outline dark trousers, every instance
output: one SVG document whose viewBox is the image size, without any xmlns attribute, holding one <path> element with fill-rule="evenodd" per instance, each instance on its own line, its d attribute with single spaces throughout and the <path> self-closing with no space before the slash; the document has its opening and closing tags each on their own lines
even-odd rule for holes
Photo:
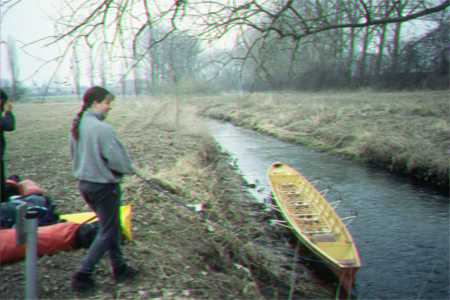
<svg viewBox="0 0 450 300">
<path fill-rule="evenodd" d="M 113 270 L 125 264 L 120 247 L 120 200 L 121 194 L 120 185 L 112 183 L 107 184 L 95 183 L 84 181 L 79 181 L 79 187 L 80 193 L 86 202 L 96 214 L 99 222 L 99 231 L 94 241 L 91 245 L 86 256 L 82 260 L 80 272 L 92 274 L 95 266 L 104 255 L 105 253 L 109 253 L 110 262 Z"/>
</svg>

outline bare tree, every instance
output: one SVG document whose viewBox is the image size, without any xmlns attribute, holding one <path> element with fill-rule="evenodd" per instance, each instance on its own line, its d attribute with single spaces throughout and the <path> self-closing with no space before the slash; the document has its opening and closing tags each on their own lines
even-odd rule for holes
<svg viewBox="0 0 450 300">
<path fill-rule="evenodd" d="M 2 71 L 1 64 L 1 60 L 2 54 L 1 56 L 3 45 L 8 45 L 8 43 L 7 42 L 3 40 L 2 29 L 3 20 L 7 13 L 18 4 L 22 1 L 20 0 L 3 0 L 1 1 L 0 2 L 0 81 L 2 80 L 2 76 L 1 71 Z M 9 52 L 9 47 L 8 49 L 8 54 Z"/>
<path fill-rule="evenodd" d="M 121 61 L 120 65 L 121 73 L 120 82 L 121 92 L 124 96 L 127 92 L 127 88 L 126 79 L 128 74 L 127 73 L 128 67 L 129 69 L 128 57 L 126 48 L 124 35 L 122 30 L 120 30 L 118 36 L 120 48 Z"/>
<path fill-rule="evenodd" d="M 8 38 L 7 48 L 8 50 L 8 61 L 10 73 L 11 85 L 11 97 L 13 98 L 17 98 L 18 94 L 19 71 L 19 65 L 17 53 L 16 41 L 10 36 Z"/>
<path fill-rule="evenodd" d="M 80 76 L 81 78 L 80 69 L 80 63 L 78 41 L 73 44 L 72 54 L 71 67 L 73 79 L 74 88 L 76 96 L 80 96 L 81 94 L 81 87 Z"/>
<path fill-rule="evenodd" d="M 111 41 L 115 40 L 114 36 L 118 34 L 121 27 L 126 20 L 132 18 L 136 27 L 132 28 L 131 39 L 134 49 L 141 31 L 159 24 L 164 24 L 168 27 L 167 34 L 155 43 L 165 39 L 187 20 L 194 22 L 193 26 L 200 37 L 212 39 L 220 38 L 232 31 L 239 31 L 251 29 L 260 33 L 263 39 L 269 37 L 272 32 L 280 38 L 290 38 L 296 40 L 300 40 L 308 36 L 331 30 L 350 28 L 359 28 L 393 23 L 397 24 L 441 11 L 449 7 L 449 1 L 415 1 L 416 5 L 401 9 L 407 1 L 390 0 L 399 8 L 396 15 L 378 13 L 393 7 L 386 5 L 386 1 L 376 1 L 372 3 L 364 0 L 352 1 L 355 10 L 360 15 L 351 19 L 343 19 L 338 10 L 335 14 L 330 12 L 331 1 L 321 0 L 310 3 L 311 8 L 306 12 L 300 9 L 297 1 L 290 0 L 278 1 L 258 1 L 254 0 L 237 2 L 193 0 L 189 2 L 177 0 L 171 2 L 157 1 L 102 0 L 102 1 L 87 0 L 82 2 L 75 8 L 77 12 L 82 13 L 82 19 L 68 23 L 65 32 L 55 38 L 54 42 L 70 38 L 89 38 L 98 34 L 105 34 L 107 27 L 112 36 Z"/>
<path fill-rule="evenodd" d="M 84 40 L 86 45 L 88 49 L 88 61 L 89 65 L 88 70 L 89 73 L 88 73 L 90 85 L 91 86 L 95 85 L 95 69 L 94 46 L 87 38 L 85 39 Z"/>
<path fill-rule="evenodd" d="M 105 48 L 104 44 L 102 44 L 99 48 L 99 53 L 100 59 L 99 63 L 100 83 L 104 87 L 108 86 L 108 70 L 109 66 L 108 59 L 108 52 Z"/>
<path fill-rule="evenodd" d="M 376 76 L 380 76 L 382 67 L 385 47 L 386 46 L 387 34 L 388 30 L 387 29 L 388 25 L 387 24 L 383 24 L 379 27 L 378 34 L 378 39 L 376 59 L 375 66 L 375 70 L 374 72 Z M 394 11 L 394 3 L 390 0 L 383 0 L 384 2 L 385 8 L 383 12 L 379 12 L 380 14 L 384 14 L 384 18 L 388 18 L 390 14 Z"/>
<path fill-rule="evenodd" d="M 387 62 L 385 49 L 389 47 L 392 67 L 399 63 L 394 60 L 401 54 L 401 23 L 445 11 L 450 4 L 450 0 L 365 0 L 351 1 L 307 0 L 303 1 L 285 0 L 246 0 L 240 1 L 198 0 L 187 1 L 177 0 L 170 1 L 126 0 L 95 0 L 72 1 L 64 0 L 65 5 L 69 7 L 69 15 L 60 22 L 60 32 L 53 37 L 52 43 L 62 42 L 65 47 L 72 47 L 74 41 L 83 39 L 88 49 L 97 49 L 101 44 L 110 50 L 121 48 L 124 52 L 117 57 L 123 63 L 122 87 L 126 86 L 124 79 L 146 60 L 149 65 L 145 73 L 153 90 L 163 81 L 172 78 L 180 79 L 179 66 L 168 63 L 167 53 L 156 49 L 171 37 L 180 32 L 190 31 L 190 35 L 205 40 L 216 40 L 231 34 L 242 36 L 239 55 L 230 55 L 231 60 L 237 61 L 243 66 L 253 65 L 256 77 L 272 82 L 281 76 L 268 66 L 276 66 L 275 61 L 267 62 L 267 55 L 276 49 L 270 44 L 277 40 L 288 48 L 279 51 L 286 51 L 292 62 L 285 71 L 290 74 L 289 78 L 298 78 L 302 49 L 310 53 L 310 57 L 314 57 L 316 49 L 328 59 L 319 58 L 318 63 L 323 69 L 323 74 L 329 74 L 327 65 L 332 65 L 331 71 L 337 76 L 344 67 L 348 83 L 357 75 L 354 70 L 359 70 L 359 77 L 365 77 L 369 62 L 367 56 L 372 34 L 378 34 L 376 69 L 377 74 Z M 151 31 L 149 43 L 142 47 L 139 41 Z M 362 39 L 363 51 L 359 51 L 356 45 Z M 315 47 L 308 47 L 306 43 L 316 43 Z M 91 62 L 91 79 L 94 64 Z"/>
<path fill-rule="evenodd" d="M 391 71 L 395 73 L 399 71 L 398 69 L 399 65 L 401 44 L 401 35 L 402 23 L 400 22 L 395 24 L 395 26 L 392 47 L 392 54 L 391 52 L 392 60 Z M 395 10 L 397 15 L 398 16 L 402 15 L 405 9 L 408 7 L 410 0 L 405 0 L 405 1 L 397 3 L 394 7 Z"/>
</svg>

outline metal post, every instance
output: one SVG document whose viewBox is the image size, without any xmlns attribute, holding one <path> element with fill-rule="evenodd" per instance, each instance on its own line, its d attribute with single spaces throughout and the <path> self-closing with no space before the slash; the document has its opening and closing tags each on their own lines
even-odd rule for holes
<svg viewBox="0 0 450 300">
<path fill-rule="evenodd" d="M 26 221 L 25 220 L 26 228 L 26 259 L 25 276 L 26 282 L 25 295 L 25 299 L 29 300 L 33 300 L 37 299 L 37 236 L 38 220 L 39 212 L 35 210 L 29 209 L 25 215 Z"/>
</svg>

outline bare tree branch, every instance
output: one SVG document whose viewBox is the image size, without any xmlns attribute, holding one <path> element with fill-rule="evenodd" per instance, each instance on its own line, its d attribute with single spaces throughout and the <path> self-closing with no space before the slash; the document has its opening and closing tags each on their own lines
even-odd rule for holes
<svg viewBox="0 0 450 300">
<path fill-rule="evenodd" d="M 125 39 L 127 50 L 133 53 L 133 62 L 122 76 L 124 77 L 143 60 L 147 57 L 151 49 L 162 43 L 178 31 L 192 30 L 199 39 L 218 40 L 231 33 L 243 34 L 252 31 L 256 36 L 250 40 L 243 39 L 246 53 L 234 58 L 245 62 L 259 59 L 253 52 L 257 47 L 262 46 L 273 38 L 290 39 L 293 49 L 298 49 L 300 41 L 308 37 L 328 32 L 332 33 L 338 29 L 342 32 L 346 29 L 352 31 L 356 28 L 374 27 L 402 23 L 446 10 L 450 4 L 450 0 L 432 1 L 418 0 L 413 7 L 408 0 L 372 1 L 362 0 L 348 1 L 348 5 L 336 9 L 332 1 L 315 0 L 309 1 L 282 0 L 278 1 L 260 0 L 225 1 L 219 0 L 174 0 L 170 1 L 128 0 L 82 0 L 77 4 L 64 0 L 67 7 L 72 11 L 72 15 L 58 20 L 62 32 L 38 41 L 45 41 L 49 45 L 64 43 L 64 53 L 68 53 L 75 40 L 84 39 L 89 47 L 96 47 L 103 43 L 112 51 L 119 39 Z M 164 28 L 163 34 L 152 38 L 151 42 L 143 48 L 139 43 L 142 37 L 147 35 L 154 28 Z M 17 4 L 20 0 L 6 0 L 2 4 L 12 6 Z M 259 70 L 270 76 L 263 62 L 260 62 Z M 192 26 L 188 29 L 183 26 L 185 21 Z M 294 51 L 291 56 L 295 58 Z"/>
</svg>

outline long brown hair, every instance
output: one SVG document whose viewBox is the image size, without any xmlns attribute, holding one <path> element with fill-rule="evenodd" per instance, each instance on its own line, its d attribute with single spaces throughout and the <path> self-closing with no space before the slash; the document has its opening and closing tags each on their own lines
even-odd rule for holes
<svg viewBox="0 0 450 300">
<path fill-rule="evenodd" d="M 78 141 L 79 137 L 79 126 L 83 115 L 86 110 L 91 107 L 94 102 L 101 102 L 109 95 L 114 96 L 109 91 L 102 87 L 98 86 L 95 86 L 88 89 L 83 96 L 83 102 L 80 110 L 77 114 L 72 123 L 71 133 L 73 138 Z"/>
</svg>

